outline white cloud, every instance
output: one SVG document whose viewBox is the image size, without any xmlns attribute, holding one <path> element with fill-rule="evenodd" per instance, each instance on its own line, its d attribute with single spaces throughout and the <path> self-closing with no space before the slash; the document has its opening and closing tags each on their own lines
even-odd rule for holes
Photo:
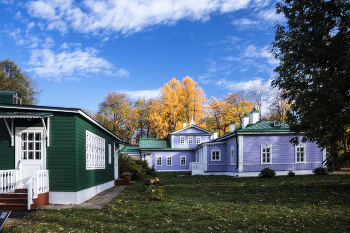
<svg viewBox="0 0 350 233">
<path fill-rule="evenodd" d="M 34 22 L 30 22 L 27 26 L 27 32 L 32 28 L 36 25 L 35 24 Z"/>
<path fill-rule="evenodd" d="M 185 19 L 193 21 L 198 20 L 203 21 L 208 20 L 213 13 L 217 12 L 224 13 L 231 12 L 248 7 L 251 0 L 150 0 L 146 1 L 142 0 L 120 0 L 116 1 L 112 0 L 105 1 L 97 0 L 87 0 L 77 3 L 72 0 L 38 0 L 36 1 L 31 1 L 27 3 L 28 13 L 33 16 L 47 21 L 48 29 L 56 29 L 62 32 L 66 32 L 68 28 L 72 28 L 73 30 L 85 33 L 97 33 L 101 31 L 113 31 L 128 34 L 140 31 L 146 28 L 156 25 L 171 25 L 180 20 Z"/>
<path fill-rule="evenodd" d="M 130 91 L 122 91 L 129 95 L 131 99 L 135 100 L 139 97 L 145 97 L 146 99 L 155 98 L 159 96 L 159 89 L 152 89 L 150 90 L 146 90 Z"/>
<path fill-rule="evenodd" d="M 283 20 L 284 22 L 285 18 L 283 14 L 277 14 L 275 8 L 271 8 L 271 9 L 260 11 L 257 15 L 258 17 L 266 22 L 271 23 L 276 23 L 278 21 L 282 22 Z"/>
<path fill-rule="evenodd" d="M 279 64 L 279 60 L 275 59 L 271 53 L 269 52 L 270 48 L 267 46 L 266 46 L 262 48 L 258 48 L 254 45 L 249 45 L 244 52 L 244 57 L 251 58 L 261 58 L 266 60 L 269 64 L 273 66 L 277 66 Z"/>
<path fill-rule="evenodd" d="M 125 77 L 129 77 L 129 72 L 124 69 L 117 69 L 112 66 L 109 62 L 102 58 L 98 57 L 98 51 L 93 48 L 86 48 L 84 51 L 79 48 L 72 52 L 66 50 L 56 54 L 50 49 L 36 49 L 31 51 L 31 55 L 29 63 L 32 67 L 27 71 L 33 72 L 42 77 L 48 78 L 49 80 L 60 81 L 63 77 L 68 79 L 75 75 L 97 74 L 101 73 L 112 76 Z"/>
<path fill-rule="evenodd" d="M 217 84 L 214 85 L 218 86 L 223 89 L 227 89 L 231 91 L 235 92 L 243 90 L 248 90 L 253 86 L 255 85 L 270 86 L 270 81 L 264 82 L 262 78 L 255 78 L 250 80 L 244 81 L 229 81 L 225 79 L 222 79 L 215 83 Z"/>
<path fill-rule="evenodd" d="M 242 29 L 247 28 L 254 27 L 260 24 L 260 22 L 258 21 L 253 20 L 246 18 L 242 18 L 240 19 L 235 20 L 231 23 L 236 26 L 237 26 Z"/>
</svg>

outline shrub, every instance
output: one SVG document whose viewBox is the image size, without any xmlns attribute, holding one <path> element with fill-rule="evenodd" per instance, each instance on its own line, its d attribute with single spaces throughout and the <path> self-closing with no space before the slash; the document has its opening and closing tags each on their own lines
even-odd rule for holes
<svg viewBox="0 0 350 233">
<path fill-rule="evenodd" d="M 147 161 L 145 160 L 135 160 L 135 163 L 138 165 L 142 166 L 143 169 L 147 171 L 149 170 L 149 166 Z"/>
<path fill-rule="evenodd" d="M 143 168 L 144 165 L 137 164 L 136 160 L 125 154 L 121 153 L 119 156 L 120 174 L 122 174 L 126 172 L 130 172 L 134 174 L 132 178 L 134 180 L 143 180 L 147 170 Z"/>
<path fill-rule="evenodd" d="M 161 186 L 152 185 L 148 186 L 145 192 L 145 193 L 149 195 L 149 199 L 152 200 L 158 200 L 160 201 L 164 199 L 163 194 L 164 190 L 163 190 L 162 186 Z"/>
<path fill-rule="evenodd" d="M 275 171 L 269 168 L 265 168 L 263 169 L 262 169 L 259 175 L 260 178 L 271 178 L 275 176 L 276 175 Z"/>
<path fill-rule="evenodd" d="M 326 168 L 322 167 L 319 167 L 315 169 L 314 168 L 313 173 L 316 175 L 328 175 L 328 172 Z"/>
<path fill-rule="evenodd" d="M 291 171 L 289 171 L 287 175 L 291 177 L 295 176 L 295 172 Z"/>
<path fill-rule="evenodd" d="M 153 177 L 155 178 L 150 178 L 146 180 L 143 186 L 147 189 L 147 187 L 152 185 L 157 186 L 163 186 L 162 182 L 160 182 L 159 178 Z"/>
<path fill-rule="evenodd" d="M 148 169 L 147 174 L 148 175 L 151 177 L 157 177 L 157 173 L 155 169 L 153 167 L 152 169 Z"/>
</svg>

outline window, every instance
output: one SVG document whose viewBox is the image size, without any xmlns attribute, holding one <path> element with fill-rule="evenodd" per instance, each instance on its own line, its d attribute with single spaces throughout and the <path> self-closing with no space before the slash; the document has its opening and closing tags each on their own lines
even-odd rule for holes
<svg viewBox="0 0 350 233">
<path fill-rule="evenodd" d="M 160 157 L 157 157 L 157 166 L 162 166 L 162 157 L 158 156 Z"/>
<path fill-rule="evenodd" d="M 186 156 L 181 156 L 180 159 L 180 165 L 182 166 L 186 166 Z"/>
<path fill-rule="evenodd" d="M 111 144 L 108 144 L 108 160 L 109 164 L 113 163 L 111 161 Z"/>
<path fill-rule="evenodd" d="M 196 136 L 196 144 L 201 144 L 201 137 L 200 136 Z"/>
<path fill-rule="evenodd" d="M 193 138 L 194 137 L 190 136 L 188 138 L 188 144 L 192 145 L 193 143 Z"/>
<path fill-rule="evenodd" d="M 167 166 L 172 166 L 172 158 L 173 157 L 169 156 L 167 158 Z"/>
<path fill-rule="evenodd" d="M 180 136 L 180 144 L 183 145 L 185 144 L 185 136 Z"/>
<path fill-rule="evenodd" d="M 305 144 L 300 144 L 299 146 L 295 146 L 295 162 L 298 163 L 305 163 Z"/>
<path fill-rule="evenodd" d="M 21 135 L 21 159 L 26 160 L 41 160 L 42 158 L 42 136 L 40 132 L 22 132 Z"/>
<path fill-rule="evenodd" d="M 87 170 L 96 169 L 105 169 L 105 139 L 102 138 L 88 131 L 86 131 L 86 168 Z"/>
<path fill-rule="evenodd" d="M 213 150 L 212 148 L 211 155 L 211 161 L 221 161 L 221 153 L 220 149 L 216 148 L 214 148 Z"/>
<path fill-rule="evenodd" d="M 231 146 L 231 152 L 230 150 L 231 160 L 231 165 L 235 165 L 234 158 L 235 157 L 234 154 L 234 146 Z"/>
<path fill-rule="evenodd" d="M 266 143 L 261 145 L 261 164 L 271 164 L 272 162 L 272 145 L 270 144 L 266 144 Z"/>
</svg>

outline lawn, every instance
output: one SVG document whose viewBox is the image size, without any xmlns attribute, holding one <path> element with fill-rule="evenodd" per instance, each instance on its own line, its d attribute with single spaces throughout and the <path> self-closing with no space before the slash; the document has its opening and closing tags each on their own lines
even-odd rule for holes
<svg viewBox="0 0 350 233">
<path fill-rule="evenodd" d="M 121 194 L 102 210 L 73 209 L 61 210 L 39 210 L 22 218 L 6 223 L 3 232 L 350 232 L 350 174 L 335 174 L 323 176 L 310 175 L 289 177 L 285 176 L 264 179 L 255 177 L 247 178 L 242 178 L 223 176 L 181 176 L 185 173 L 171 172 L 173 173 L 158 173 L 158 177 L 163 184 L 164 194 L 164 201 L 148 201 L 143 186 L 143 182 L 138 182 L 134 185 L 130 186 Z"/>
</svg>

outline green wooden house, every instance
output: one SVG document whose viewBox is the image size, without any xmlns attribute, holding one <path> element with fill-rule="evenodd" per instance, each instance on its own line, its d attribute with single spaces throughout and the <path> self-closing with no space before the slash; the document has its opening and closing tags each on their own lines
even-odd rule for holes
<svg viewBox="0 0 350 233">
<path fill-rule="evenodd" d="M 80 109 L 21 105 L 19 92 L 0 92 L 0 130 L 0 194 L 0 198 L 6 198 L 3 193 L 24 192 L 28 189 L 28 210 L 41 204 L 35 199 L 41 196 L 48 202 L 55 204 L 78 204 L 115 185 L 115 181 L 118 177 L 118 150 L 122 140 L 101 125 Z"/>
</svg>

